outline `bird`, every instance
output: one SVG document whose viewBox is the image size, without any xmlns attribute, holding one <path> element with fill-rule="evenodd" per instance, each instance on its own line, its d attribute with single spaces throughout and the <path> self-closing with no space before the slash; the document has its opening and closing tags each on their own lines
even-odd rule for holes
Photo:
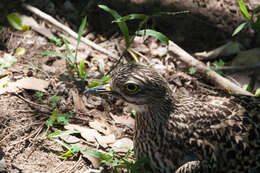
<svg viewBox="0 0 260 173">
<path fill-rule="evenodd" d="M 108 94 L 126 101 L 130 107 L 136 111 L 135 119 L 134 146 L 135 154 L 137 161 L 147 157 L 148 161 L 144 168 L 154 173 L 255 173 L 260 172 L 260 98 L 253 96 L 225 94 L 223 95 L 203 94 L 199 93 L 191 96 L 173 91 L 165 78 L 158 72 L 154 69 L 146 65 L 133 63 L 129 63 L 117 68 L 113 73 L 109 85 L 104 86 L 100 86 L 86 90 L 84 93 L 91 94 Z"/>
</svg>

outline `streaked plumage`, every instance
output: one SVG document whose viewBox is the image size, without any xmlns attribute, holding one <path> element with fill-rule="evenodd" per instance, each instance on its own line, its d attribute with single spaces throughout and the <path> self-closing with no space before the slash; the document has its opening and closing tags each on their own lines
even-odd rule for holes
<svg viewBox="0 0 260 173">
<path fill-rule="evenodd" d="M 217 173 L 239 173 L 260 172 L 260 99 L 255 97 L 235 95 L 235 96 L 228 95 L 219 97 L 214 95 L 199 95 L 191 97 L 184 95 L 178 95 L 171 90 L 166 80 L 158 73 L 154 70 L 144 65 L 128 64 L 118 69 L 113 75 L 110 85 L 112 94 L 123 99 L 127 102 L 136 110 L 135 135 L 135 153 L 138 160 L 146 156 L 149 160 L 149 167 L 155 173 L 174 173 L 175 171 L 179 173 L 197 173 L 199 172 L 208 173 L 212 172 Z M 190 159 L 190 155 L 197 156 Z"/>
</svg>

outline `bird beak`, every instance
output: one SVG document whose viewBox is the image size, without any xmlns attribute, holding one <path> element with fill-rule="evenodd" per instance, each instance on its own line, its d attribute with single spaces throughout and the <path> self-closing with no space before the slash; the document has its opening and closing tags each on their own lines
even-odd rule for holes
<svg viewBox="0 0 260 173">
<path fill-rule="evenodd" d="M 110 88 L 110 85 L 108 84 L 104 85 L 91 88 L 88 89 L 83 92 L 83 94 L 100 94 L 104 95 L 102 94 L 106 95 L 111 93 L 112 92 Z"/>
</svg>

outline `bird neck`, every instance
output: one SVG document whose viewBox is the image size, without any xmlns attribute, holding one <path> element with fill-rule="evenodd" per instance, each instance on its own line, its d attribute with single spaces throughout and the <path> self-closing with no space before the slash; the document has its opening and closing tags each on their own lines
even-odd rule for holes
<svg viewBox="0 0 260 173">
<path fill-rule="evenodd" d="M 160 129 L 167 124 L 168 121 L 170 117 L 171 112 L 174 110 L 175 104 L 175 100 L 172 96 L 172 94 L 167 92 L 167 94 L 163 97 L 158 100 L 152 101 L 151 100 L 151 104 L 144 105 L 140 106 L 136 109 L 137 114 L 136 117 L 136 124 L 137 128 L 143 128 L 144 125 L 147 128 Z"/>
</svg>

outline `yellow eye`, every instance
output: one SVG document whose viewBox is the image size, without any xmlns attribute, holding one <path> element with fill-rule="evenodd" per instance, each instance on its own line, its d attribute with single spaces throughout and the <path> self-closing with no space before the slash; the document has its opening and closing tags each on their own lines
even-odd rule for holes
<svg viewBox="0 0 260 173">
<path fill-rule="evenodd" d="M 139 86 L 133 83 L 129 83 L 125 85 L 126 91 L 132 94 L 136 93 L 138 91 L 139 87 Z"/>
</svg>

